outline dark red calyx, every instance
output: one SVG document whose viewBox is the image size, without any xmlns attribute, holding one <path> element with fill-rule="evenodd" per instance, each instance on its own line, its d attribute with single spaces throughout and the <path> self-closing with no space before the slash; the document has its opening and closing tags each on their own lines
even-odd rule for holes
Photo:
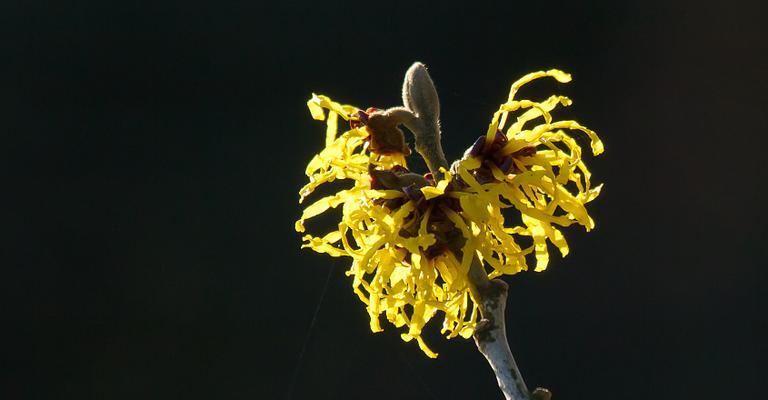
<svg viewBox="0 0 768 400">
<path fill-rule="evenodd" d="M 443 254 L 448 250 L 448 246 L 444 243 L 436 243 L 424 250 L 424 254 L 428 259 L 432 259 Z"/>
<path fill-rule="evenodd" d="M 483 184 L 494 182 L 495 178 L 492 173 L 489 167 L 482 165 L 481 167 L 474 171 L 474 176 L 478 183 Z"/>
<path fill-rule="evenodd" d="M 475 157 L 479 156 L 482 152 L 485 144 L 485 136 L 480 136 L 473 144 L 470 148 L 465 151 L 465 157 Z"/>
<path fill-rule="evenodd" d="M 367 125 L 369 116 L 369 113 L 361 110 L 359 110 L 353 114 L 349 120 L 349 124 L 351 129 L 356 129 L 361 127 Z"/>
<path fill-rule="evenodd" d="M 384 189 L 403 191 L 402 187 L 412 186 L 417 189 L 429 185 L 428 180 L 421 175 L 410 172 L 407 168 L 400 166 L 395 166 L 388 170 L 378 170 L 373 165 L 369 165 L 368 172 L 371 178 L 371 188 L 379 190 Z"/>
<path fill-rule="evenodd" d="M 497 130 L 495 134 L 494 139 L 488 149 L 487 154 L 491 154 L 495 153 L 501 149 L 508 141 L 506 136 L 501 130 Z"/>
<path fill-rule="evenodd" d="M 527 146 L 513 153 L 512 152 L 512 156 L 531 156 L 535 154 L 536 152 L 536 147 L 534 146 Z"/>
<path fill-rule="evenodd" d="M 444 200 L 445 204 L 455 212 L 459 212 L 463 211 L 462 207 L 461 206 L 459 198 L 447 197 Z"/>
<path fill-rule="evenodd" d="M 424 198 L 424 196 L 422 192 L 416 186 L 416 185 L 411 184 L 413 185 L 406 186 L 402 188 L 402 190 L 410 200 L 415 201 L 415 202 Z"/>
<path fill-rule="evenodd" d="M 400 165 L 394 165 L 390 170 L 395 173 L 399 175 L 400 175 L 411 172 L 405 167 Z"/>
<path fill-rule="evenodd" d="M 374 107 L 368 107 L 365 111 L 359 110 L 352 114 L 349 120 L 349 124 L 351 129 L 355 129 L 368 124 L 369 116 L 373 113 L 380 110 Z"/>
<path fill-rule="evenodd" d="M 511 156 L 505 156 L 498 165 L 499 169 L 504 173 L 509 173 L 513 166 L 513 157 Z"/>
<path fill-rule="evenodd" d="M 375 153 L 387 155 L 392 154 L 403 154 L 407 156 L 411 154 L 410 148 L 406 145 L 403 131 L 397 125 L 397 121 L 392 118 L 385 113 L 376 112 L 369 114 L 366 127 L 369 134 L 368 141 L 370 145 L 370 150 Z"/>
</svg>

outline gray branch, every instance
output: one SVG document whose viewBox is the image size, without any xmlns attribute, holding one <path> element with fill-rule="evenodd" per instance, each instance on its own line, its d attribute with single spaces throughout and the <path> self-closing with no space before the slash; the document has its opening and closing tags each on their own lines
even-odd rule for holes
<svg viewBox="0 0 768 400">
<path fill-rule="evenodd" d="M 485 357 L 496 375 L 498 384 L 506 400 L 550 400 L 551 394 L 546 389 L 538 388 L 532 393 L 529 392 L 509 347 L 506 333 L 505 314 L 508 286 L 505 282 L 499 279 L 489 280 L 481 263 L 476 257 L 470 267 L 469 276 L 473 297 L 479 301 L 482 318 L 478 324 L 473 335 L 477 348 Z"/>
</svg>

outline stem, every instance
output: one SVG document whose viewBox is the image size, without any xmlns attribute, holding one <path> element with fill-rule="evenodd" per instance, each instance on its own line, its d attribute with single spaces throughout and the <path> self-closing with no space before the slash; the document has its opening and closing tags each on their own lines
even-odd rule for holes
<svg viewBox="0 0 768 400">
<path fill-rule="evenodd" d="M 440 167 L 448 169 L 448 165 L 440 141 L 440 133 L 439 129 L 435 123 L 421 118 L 414 115 L 411 111 L 401 107 L 386 110 L 391 114 L 393 118 L 401 123 L 413 133 L 415 140 L 415 147 L 417 152 L 421 155 L 430 171 L 439 181 L 443 174 L 439 171 Z"/>
<path fill-rule="evenodd" d="M 478 302 L 483 319 L 478 323 L 473 336 L 478 350 L 483 354 L 493 370 L 496 376 L 498 384 L 506 400 L 549 400 L 552 394 L 546 389 L 538 388 L 531 394 L 527 388 L 510 349 L 506 335 L 505 310 L 508 291 L 508 285 L 500 279 L 489 280 L 480 261 L 476 257 L 471 264 L 469 275 L 473 296 Z"/>
</svg>

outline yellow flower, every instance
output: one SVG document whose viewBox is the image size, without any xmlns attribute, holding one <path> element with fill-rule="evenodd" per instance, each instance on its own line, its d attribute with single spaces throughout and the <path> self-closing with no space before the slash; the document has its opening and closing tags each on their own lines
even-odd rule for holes
<svg viewBox="0 0 768 400">
<path fill-rule="evenodd" d="M 476 257 L 485 262 L 489 278 L 514 274 L 527 268 L 526 255 L 534 253 L 537 271 L 545 270 L 548 262 L 547 239 L 565 256 L 569 248 L 558 226 L 579 224 L 590 230 L 595 226 L 584 205 L 599 195 L 601 186 L 591 187 L 590 173 L 582 160 L 581 147 L 567 131 L 580 130 L 590 139 L 592 152 L 597 155 L 603 151 L 603 145 L 594 132 L 573 121 L 554 121 L 550 113 L 558 106 L 568 106 L 572 102 L 564 96 L 553 96 L 541 102 L 514 99 L 518 89 L 532 80 L 549 76 L 565 84 L 571 77 L 562 71 L 552 70 L 528 74 L 513 84 L 508 99 L 494 115 L 487 132 L 448 171 L 441 169 L 442 177 L 435 182 L 430 173 L 423 177 L 408 171 L 405 156 L 410 152 L 400 139 L 385 141 L 367 123 L 372 110 L 363 111 L 355 107 L 334 102 L 325 96 L 314 95 L 307 103 L 313 118 L 326 121 L 326 147 L 311 160 L 305 170 L 310 182 L 300 190 L 300 203 L 319 186 L 337 179 L 350 180 L 353 187 L 317 200 L 306 208 L 294 228 L 303 233 L 305 221 L 331 208 L 342 207 L 342 216 L 338 228 L 321 236 L 305 234 L 303 246 L 336 257 L 352 257 L 352 264 L 346 275 L 353 277 L 352 289 L 367 306 L 372 332 L 381 332 L 380 317 L 383 313 L 391 324 L 408 329 L 401 336 L 406 342 L 415 339 L 427 356 L 436 357 L 420 336 L 424 325 L 440 311 L 444 316 L 442 332 L 449 338 L 471 336 L 480 316 L 467 276 L 472 260 Z M 503 209 L 517 209 L 521 224 L 511 226 L 506 223 Z M 350 129 L 338 135 L 339 116 L 350 123 Z M 522 237 L 528 237 L 529 246 L 517 244 Z M 504 130 L 512 112 L 517 118 Z"/>
</svg>

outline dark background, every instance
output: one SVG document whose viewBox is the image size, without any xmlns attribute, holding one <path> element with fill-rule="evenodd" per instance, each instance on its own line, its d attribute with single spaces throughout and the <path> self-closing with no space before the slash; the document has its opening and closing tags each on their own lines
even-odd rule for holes
<svg viewBox="0 0 768 400">
<path fill-rule="evenodd" d="M 604 156 L 588 159 L 596 182 L 606 182 L 604 193 L 590 206 L 597 230 L 567 229 L 572 252 L 565 260 L 555 256 L 546 272 L 506 277 L 511 286 L 508 313 L 510 342 L 529 386 L 548 386 L 558 399 L 685 399 L 760 398 L 766 371 L 766 218 L 765 205 L 767 112 L 766 11 L 757 0 L 713 3 L 535 2 L 400 4 L 389 2 L 160 2 L 3 2 L 0 6 L 0 178 L 2 182 L 0 287 L 3 327 L 1 398 L 13 399 L 500 399 L 493 375 L 472 342 L 426 335 L 441 358 L 428 360 L 413 343 L 402 343 L 395 328 L 373 336 L 368 329 L 367 315 L 343 273 L 348 261 L 299 250 L 300 235 L 293 231 L 305 163 L 324 145 L 324 125 L 311 120 L 304 103 L 313 90 L 361 107 L 397 105 L 403 71 L 416 59 L 427 63 L 442 97 L 445 150 L 454 159 L 484 130 L 512 80 L 529 71 L 558 67 L 574 74 L 571 85 L 540 81 L 523 93 L 535 99 L 559 91 L 576 102 L 559 117 L 575 118 L 598 132 L 607 144 Z"/>
</svg>

